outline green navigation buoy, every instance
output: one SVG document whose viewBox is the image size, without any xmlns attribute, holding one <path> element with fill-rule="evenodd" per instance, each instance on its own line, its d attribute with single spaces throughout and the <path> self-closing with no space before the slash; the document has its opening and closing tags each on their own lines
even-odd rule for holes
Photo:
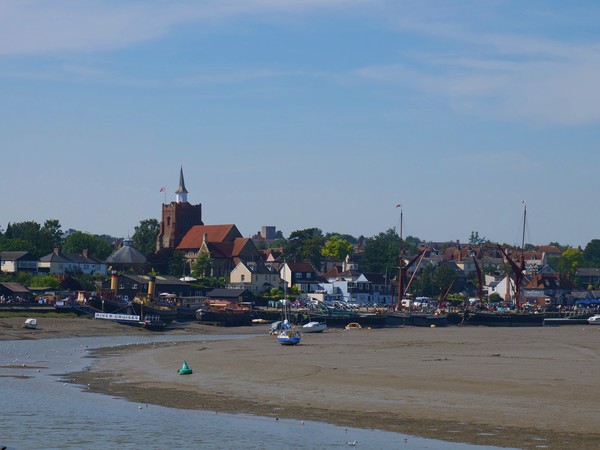
<svg viewBox="0 0 600 450">
<path fill-rule="evenodd" d="M 180 375 L 184 375 L 191 374 L 193 373 L 192 369 L 188 366 L 187 361 L 184 360 L 183 364 L 181 368 L 178 372 Z"/>
</svg>

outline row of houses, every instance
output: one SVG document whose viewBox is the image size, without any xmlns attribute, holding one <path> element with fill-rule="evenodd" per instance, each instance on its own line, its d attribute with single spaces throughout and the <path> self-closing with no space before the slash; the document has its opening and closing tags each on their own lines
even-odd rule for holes
<svg viewBox="0 0 600 450">
<path fill-rule="evenodd" d="M 256 295 L 269 290 L 293 286 L 317 299 L 335 299 L 360 303 L 390 304 L 397 300 L 397 291 L 394 280 L 381 274 L 365 273 L 348 257 L 345 261 L 332 264 L 327 272 L 318 272 L 310 263 L 282 263 L 280 252 L 272 249 L 258 252 L 250 240 L 240 240 L 238 232 L 234 225 L 216 226 L 204 226 L 200 227 L 202 239 L 190 247 L 191 237 L 187 241 L 188 257 L 197 256 L 204 249 L 217 260 L 218 272 L 229 277 L 228 288 L 246 290 Z M 120 262 L 132 263 L 137 258 L 137 263 L 145 263 L 145 258 L 127 242 L 104 262 L 92 257 L 85 251 L 81 254 L 62 253 L 59 246 L 50 254 L 38 259 L 27 252 L 0 252 L 0 269 L 5 273 L 30 272 L 56 275 L 85 274 L 107 276 L 109 268 Z M 584 295 L 575 293 L 571 281 L 557 273 L 548 262 L 549 257 L 560 255 L 559 249 L 546 246 L 524 253 L 526 273 L 521 291 L 528 303 L 557 305 L 568 303 L 570 299 Z M 434 245 L 423 246 L 419 263 L 410 267 L 407 274 L 412 278 L 428 266 L 448 265 L 456 272 L 457 286 L 464 287 L 477 275 L 476 265 L 501 269 L 506 264 L 498 249 L 492 246 L 484 247 L 462 246 L 458 244 L 439 252 Z M 516 291 L 511 276 L 497 277 L 486 275 L 485 280 L 485 291 L 488 296 L 495 293 L 502 298 L 512 297 Z M 170 277 L 163 290 L 181 296 L 198 295 L 189 284 L 174 277 Z M 134 295 L 136 291 L 144 292 L 143 278 L 137 279 L 132 276 L 122 283 L 121 291 L 126 295 Z M 578 275 L 585 278 L 588 283 L 596 285 L 600 282 L 600 269 L 579 269 Z M 235 240 L 250 258 L 239 252 L 225 252 L 224 248 L 236 249 Z M 217 245 L 213 241 L 227 242 L 227 238 L 232 245 Z M 508 255 L 515 258 L 521 255 L 509 250 Z"/>
<path fill-rule="evenodd" d="M 40 258 L 37 258 L 29 252 L 23 251 L 0 252 L 0 270 L 2 273 L 13 274 L 20 272 L 26 272 L 39 274 L 62 275 L 66 275 L 85 274 L 106 276 L 108 269 L 107 262 L 93 257 L 85 249 L 81 254 L 71 253 L 62 253 L 61 248 L 57 246 L 53 252 Z"/>
</svg>

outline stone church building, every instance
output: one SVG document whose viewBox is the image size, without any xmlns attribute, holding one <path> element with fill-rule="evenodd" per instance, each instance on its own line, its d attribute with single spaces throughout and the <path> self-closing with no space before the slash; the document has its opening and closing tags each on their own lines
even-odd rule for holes
<svg viewBox="0 0 600 450">
<path fill-rule="evenodd" d="M 183 252 L 187 267 L 190 267 L 201 253 L 208 253 L 212 262 L 211 275 L 217 277 L 227 277 L 240 261 L 245 263 L 262 261 L 261 255 L 250 238 L 244 238 L 234 224 L 219 225 L 205 225 L 202 219 L 202 204 L 193 205 L 188 202 L 183 173 L 183 169 L 181 167 L 178 188 L 175 192 L 176 196 L 175 201 L 162 205 L 162 218 L 156 247 L 157 252 L 166 249 Z"/>
</svg>

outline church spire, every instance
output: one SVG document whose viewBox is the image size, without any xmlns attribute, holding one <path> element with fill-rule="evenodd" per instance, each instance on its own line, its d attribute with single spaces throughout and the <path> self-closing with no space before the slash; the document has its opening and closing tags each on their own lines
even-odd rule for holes
<svg viewBox="0 0 600 450">
<path fill-rule="evenodd" d="M 187 203 L 187 196 L 188 192 L 185 187 L 183 172 L 182 166 L 181 165 L 180 171 L 179 186 L 177 190 L 175 191 L 176 197 L 176 202 L 179 203 Z"/>
</svg>

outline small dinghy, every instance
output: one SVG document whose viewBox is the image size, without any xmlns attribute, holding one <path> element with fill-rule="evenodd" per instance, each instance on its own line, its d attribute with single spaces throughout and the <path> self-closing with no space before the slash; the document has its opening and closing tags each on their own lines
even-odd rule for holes
<svg viewBox="0 0 600 450">
<path fill-rule="evenodd" d="M 187 361 L 184 360 L 183 364 L 181 368 L 178 372 L 180 375 L 184 375 L 191 374 L 193 373 L 192 369 L 188 366 Z"/>
<path fill-rule="evenodd" d="M 324 331 L 327 327 L 326 323 L 322 322 L 312 321 L 302 326 L 302 332 L 305 333 L 319 333 Z"/>
<path fill-rule="evenodd" d="M 23 325 L 24 328 L 31 329 L 36 329 L 37 327 L 37 319 L 33 318 L 28 318 Z"/>
</svg>

